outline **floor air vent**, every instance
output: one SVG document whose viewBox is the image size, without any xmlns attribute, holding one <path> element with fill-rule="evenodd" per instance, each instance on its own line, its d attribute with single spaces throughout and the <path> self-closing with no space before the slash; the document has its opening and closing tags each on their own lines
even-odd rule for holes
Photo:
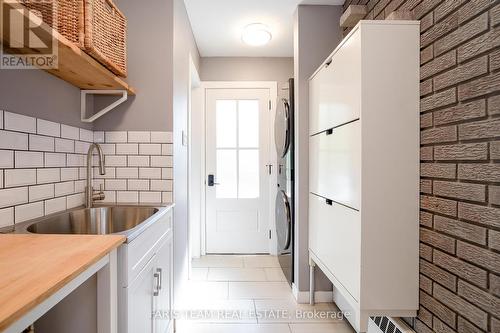
<svg viewBox="0 0 500 333">
<path fill-rule="evenodd" d="M 408 327 L 408 325 L 402 320 L 398 318 L 386 317 L 371 317 L 369 321 L 368 333 L 414 333 L 414 331 Z"/>
</svg>

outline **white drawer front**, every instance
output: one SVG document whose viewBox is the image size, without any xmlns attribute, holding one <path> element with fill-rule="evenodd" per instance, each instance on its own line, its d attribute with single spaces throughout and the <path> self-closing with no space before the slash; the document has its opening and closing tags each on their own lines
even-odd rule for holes
<svg viewBox="0 0 500 333">
<path fill-rule="evenodd" d="M 361 97 L 361 68 L 360 35 L 358 31 L 350 38 L 338 52 L 334 54 L 330 65 L 320 70 L 310 81 L 310 134 L 314 134 L 345 123 L 360 117 Z"/>
<path fill-rule="evenodd" d="M 146 264 L 155 254 L 160 244 L 160 240 L 165 237 L 172 227 L 172 211 L 170 211 L 165 214 L 155 223 L 148 228 L 140 235 L 130 243 L 126 244 L 128 259 L 126 263 L 126 270 L 127 278 L 124 282 L 126 286 L 134 280 L 138 274 Z"/>
<path fill-rule="evenodd" d="M 328 135 L 324 132 L 310 138 L 310 192 L 311 192 L 345 205 L 360 210 L 361 162 L 361 146 L 360 121 L 356 121 L 334 129 L 332 134 Z"/>
<path fill-rule="evenodd" d="M 311 250 L 359 303 L 360 296 L 360 254 L 361 248 L 360 213 L 352 209 L 333 203 L 331 205 L 327 204 L 325 199 L 310 193 L 309 198 L 309 246 Z"/>
</svg>

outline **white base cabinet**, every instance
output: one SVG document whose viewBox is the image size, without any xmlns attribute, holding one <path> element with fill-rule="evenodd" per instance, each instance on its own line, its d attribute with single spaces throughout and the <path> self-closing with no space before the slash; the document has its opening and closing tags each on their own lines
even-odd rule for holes
<svg viewBox="0 0 500 333">
<path fill-rule="evenodd" d="M 118 300 L 119 306 L 119 324 L 118 331 L 122 333 L 164 333 L 173 331 L 173 322 L 170 318 L 173 302 L 172 298 L 173 292 L 172 276 L 173 252 L 172 207 L 160 219 L 150 226 L 141 234 L 129 243 L 123 244 L 118 250 L 119 288 Z"/>
<path fill-rule="evenodd" d="M 369 316 L 415 316 L 418 308 L 419 194 L 419 54 L 420 29 L 418 21 L 360 21 L 310 79 L 310 156 L 309 245 L 311 264 L 321 269 L 334 285 L 334 299 L 341 310 L 350 313 L 346 317 L 358 332 L 366 332 Z"/>
</svg>

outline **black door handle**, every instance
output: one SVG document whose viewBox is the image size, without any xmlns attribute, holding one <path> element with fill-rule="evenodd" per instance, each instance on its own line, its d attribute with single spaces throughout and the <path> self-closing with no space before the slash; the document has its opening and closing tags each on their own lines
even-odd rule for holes
<svg viewBox="0 0 500 333">
<path fill-rule="evenodd" d="M 219 185 L 219 183 L 216 183 L 215 180 L 215 176 L 213 174 L 209 174 L 208 177 L 208 186 L 212 187 L 216 185 Z"/>
</svg>

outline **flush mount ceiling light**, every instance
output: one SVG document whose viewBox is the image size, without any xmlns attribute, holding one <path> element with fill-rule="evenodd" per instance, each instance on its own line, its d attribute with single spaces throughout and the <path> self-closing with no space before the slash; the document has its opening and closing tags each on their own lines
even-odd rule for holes
<svg viewBox="0 0 500 333">
<path fill-rule="evenodd" d="M 242 35 L 242 41 L 246 44 L 252 46 L 263 46 L 270 42 L 272 35 L 267 26 L 263 24 L 258 23 L 254 23 L 246 26 L 243 30 Z"/>
</svg>

